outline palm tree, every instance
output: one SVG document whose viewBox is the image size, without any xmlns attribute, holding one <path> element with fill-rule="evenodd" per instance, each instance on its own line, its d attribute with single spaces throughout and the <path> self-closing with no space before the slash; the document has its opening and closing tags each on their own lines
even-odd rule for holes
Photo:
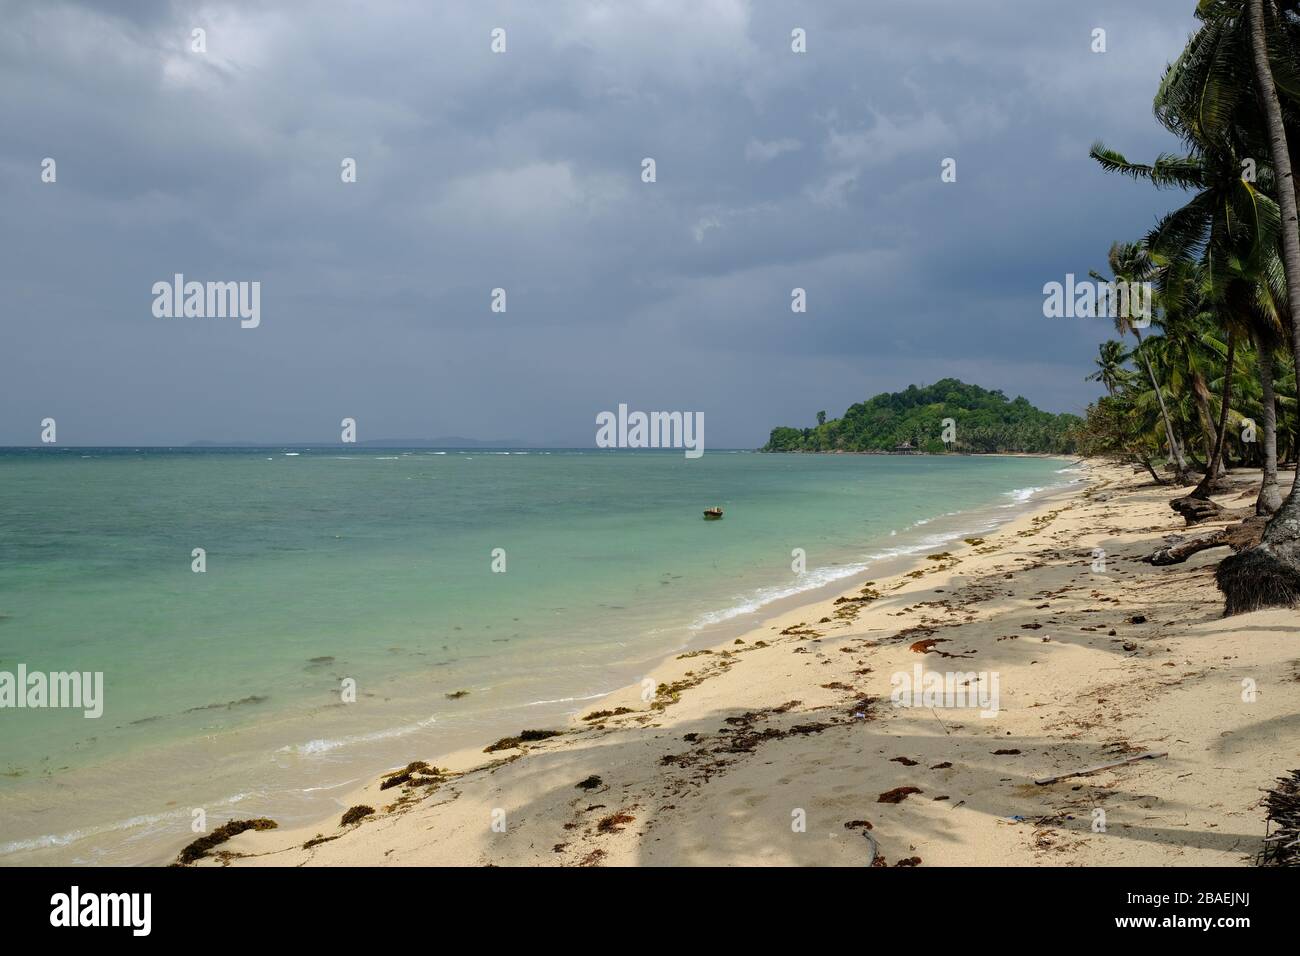
<svg viewBox="0 0 1300 956">
<path fill-rule="evenodd" d="M 1121 342 L 1113 340 L 1107 340 L 1099 345 L 1099 353 L 1096 363 L 1098 370 L 1085 378 L 1089 381 L 1100 381 L 1106 389 L 1108 394 L 1113 397 L 1121 386 L 1127 385 L 1130 373 L 1123 367 L 1129 356 Z"/>
<path fill-rule="evenodd" d="M 1155 266 L 1142 243 L 1128 243 L 1114 242 L 1108 252 L 1108 262 L 1116 285 L 1123 284 L 1131 288 L 1134 283 L 1150 281 L 1155 270 Z M 1162 390 L 1150 363 L 1146 362 L 1147 371 L 1157 400 L 1159 404 L 1169 450 L 1169 457 L 1175 469 L 1175 480 L 1179 485 L 1191 484 L 1190 474 L 1184 454 L 1171 421 Z M 1135 354 L 1142 354 L 1142 336 L 1139 325 L 1127 310 L 1117 310 L 1114 321 L 1116 330 L 1120 335 L 1133 334 L 1137 340 L 1138 348 Z M 1107 281 L 1095 271 L 1089 274 L 1098 281 Z"/>
<path fill-rule="evenodd" d="M 1222 470 L 1238 337 L 1250 324 L 1245 318 L 1253 284 L 1276 241 L 1279 224 L 1277 204 L 1265 193 L 1231 145 L 1208 141 L 1194 143 L 1194 150 L 1185 156 L 1160 155 L 1152 165 L 1130 163 L 1124 156 L 1097 143 L 1090 153 L 1105 169 L 1150 182 L 1159 188 L 1178 187 L 1196 191 L 1184 206 L 1164 216 L 1145 240 L 1151 257 L 1158 264 L 1203 262 L 1204 288 L 1191 291 L 1206 298 L 1227 334 L 1226 367 L 1220 401 L 1220 410 L 1205 475 L 1189 497 L 1208 499 Z M 1171 94 L 1164 84 L 1156 100 L 1158 116 L 1164 117 L 1161 97 Z M 1178 288 L 1186 294 L 1186 283 L 1179 283 Z"/>
<path fill-rule="evenodd" d="M 1280 259 L 1274 253 L 1265 265 L 1255 289 L 1256 299 L 1250 333 L 1255 349 L 1259 375 L 1263 457 L 1261 487 L 1256 504 L 1256 513 L 1262 515 L 1275 514 L 1280 508 L 1283 500 L 1278 480 L 1276 363 L 1273 357 L 1286 342 L 1285 317 L 1288 313 L 1286 285 Z"/>
<path fill-rule="evenodd" d="M 1294 48 L 1283 41 L 1294 38 L 1296 26 L 1289 9 L 1282 10 L 1269 0 L 1202 0 L 1197 14 L 1217 28 L 1248 33 L 1255 92 L 1265 119 L 1264 127 L 1276 182 L 1282 225 L 1282 261 L 1287 287 L 1290 337 L 1293 353 L 1300 369 L 1300 295 L 1300 224 L 1288 137 L 1274 70 L 1290 84 L 1296 78 Z M 1258 547 L 1229 556 L 1219 566 L 1215 578 L 1226 599 L 1226 613 L 1232 614 L 1270 606 L 1291 606 L 1300 601 L 1300 481 L 1296 482 L 1287 498 L 1267 526 Z M 1296 86 L 1289 86 L 1288 99 L 1295 97 Z"/>
</svg>

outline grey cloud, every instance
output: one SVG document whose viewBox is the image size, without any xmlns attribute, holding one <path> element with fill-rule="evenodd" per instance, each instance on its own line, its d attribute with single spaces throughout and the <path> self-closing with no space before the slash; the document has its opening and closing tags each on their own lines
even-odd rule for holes
<svg viewBox="0 0 1300 956">
<path fill-rule="evenodd" d="M 869 8 L 859 3 L 569 2 L 479 4 L 9 3 L 0 22 L 0 208 L 0 291 L 7 305 L 0 361 L 0 443 L 32 444 L 42 417 L 55 414 L 66 443 L 170 443 L 198 439 L 325 440 L 345 413 L 358 416 L 370 437 L 457 434 L 590 444 L 594 412 L 617 404 L 705 410 L 714 445 L 757 446 L 773 424 L 799 424 L 882 390 L 954 375 L 1062 410 L 1080 410 L 1097 389 L 1082 380 L 1106 325 L 1043 319 L 1042 283 L 1101 266 L 1111 240 L 1139 236 L 1171 199 L 1104 176 L 1085 156 L 1098 135 L 1140 157 L 1170 147 L 1149 116 L 1162 64 L 1177 53 L 1192 23 L 1190 2 L 1059 4 L 925 0 Z M 179 271 L 193 278 L 262 281 L 262 328 L 151 317 L 149 287 Z M 810 313 L 789 312 L 791 287 L 808 289 Z M 491 55 L 488 32 L 506 27 L 510 52 Z M 38 182 L 42 157 L 58 159 L 58 184 Z M 1109 53 L 1089 53 L 1089 31 L 1108 29 Z M 507 288 L 509 312 L 489 313 L 489 290 Z M 194 26 L 207 30 L 208 55 L 187 51 Z M 791 27 L 807 29 L 809 53 L 790 53 Z M 342 157 L 358 160 L 358 183 L 339 183 Z M 939 162 L 957 158 L 958 183 L 939 183 Z M 657 159 L 658 183 L 639 181 L 644 156 Z"/>
</svg>

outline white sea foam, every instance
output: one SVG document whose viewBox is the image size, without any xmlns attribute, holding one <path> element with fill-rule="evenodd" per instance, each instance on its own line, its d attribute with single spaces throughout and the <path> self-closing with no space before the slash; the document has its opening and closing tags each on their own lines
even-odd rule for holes
<svg viewBox="0 0 1300 956">
<path fill-rule="evenodd" d="M 796 579 L 794 583 L 759 588 L 739 598 L 736 603 L 726 608 L 701 614 L 689 626 L 689 630 L 696 631 L 757 611 L 765 606 L 780 600 L 823 587 L 836 581 L 865 572 L 876 562 L 924 553 L 969 535 L 990 533 L 1008 518 L 998 518 L 979 527 L 932 534 L 913 544 L 890 548 L 868 555 L 861 561 L 810 570 Z M 1047 489 L 1040 487 L 1029 487 L 1004 493 L 1013 500 L 1003 508 L 1013 508 L 1029 501 L 1033 495 Z M 908 529 L 923 527 L 936 519 L 918 519 Z M 949 512 L 943 517 L 958 517 L 964 512 Z M 889 537 L 895 537 L 898 533 L 892 530 Z"/>
<path fill-rule="evenodd" d="M 76 829 L 60 834 L 49 834 L 0 844 L 0 856 L 32 850 L 66 847 L 85 839 L 111 833 L 144 828 L 146 833 L 164 828 L 168 825 L 181 820 L 189 821 L 192 812 L 188 807 L 160 813 L 139 815 L 106 824 Z M 244 792 L 217 801 L 211 806 L 225 806 L 240 802 L 255 794 Z"/>
<path fill-rule="evenodd" d="M 436 718 L 432 716 L 424 720 L 411 724 L 365 734 L 350 735 L 335 739 L 319 738 L 297 745 L 290 745 L 280 748 L 279 752 L 310 756 L 328 753 L 354 744 L 369 743 L 377 741 L 397 738 L 416 733 L 436 723 Z"/>
<path fill-rule="evenodd" d="M 602 691 L 597 693 L 589 695 L 568 697 L 549 700 L 542 700 L 532 701 L 525 704 L 517 705 L 521 707 L 529 707 L 568 703 L 588 701 L 604 697 L 614 691 Z"/>
<path fill-rule="evenodd" d="M 1027 502 L 1036 494 L 1047 489 L 1043 487 L 1031 487 L 1016 489 L 1003 494 L 1012 499 L 1011 503 L 1002 507 L 1014 507 L 1019 504 Z"/>
</svg>

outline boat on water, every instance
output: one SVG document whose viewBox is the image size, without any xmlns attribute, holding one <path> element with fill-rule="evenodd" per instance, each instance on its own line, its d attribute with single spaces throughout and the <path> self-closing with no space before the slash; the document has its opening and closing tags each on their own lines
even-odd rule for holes
<svg viewBox="0 0 1300 956">
<path fill-rule="evenodd" d="M 705 520 L 720 520 L 723 516 L 723 510 L 719 507 L 712 507 L 714 508 L 707 509 L 703 512 Z"/>
</svg>

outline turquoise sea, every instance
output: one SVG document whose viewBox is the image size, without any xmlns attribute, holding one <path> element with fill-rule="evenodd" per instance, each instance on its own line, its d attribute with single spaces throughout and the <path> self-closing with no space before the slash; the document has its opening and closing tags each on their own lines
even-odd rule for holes
<svg viewBox="0 0 1300 956">
<path fill-rule="evenodd" d="M 1038 493 L 1077 478 L 1064 460 L 1005 457 L 788 456 L 718 451 L 687 461 L 680 452 L 76 448 L 0 450 L 0 670 L 104 672 L 104 713 L 96 720 L 69 709 L 0 709 L 0 863 L 163 863 L 189 839 L 192 810 L 203 807 L 212 827 L 234 816 L 268 815 L 290 825 L 334 813 L 339 796 L 384 768 L 561 721 L 605 693 L 652 674 L 656 663 L 687 645 L 714 643 L 757 622 L 775 605 L 1013 518 Z M 717 504 L 727 513 L 719 523 L 702 521 L 702 510 Z M 794 548 L 806 552 L 806 572 L 792 571 Z M 206 552 L 206 571 L 192 571 L 196 547 Z M 344 703 L 340 688 L 355 680 L 356 702 Z"/>
</svg>

